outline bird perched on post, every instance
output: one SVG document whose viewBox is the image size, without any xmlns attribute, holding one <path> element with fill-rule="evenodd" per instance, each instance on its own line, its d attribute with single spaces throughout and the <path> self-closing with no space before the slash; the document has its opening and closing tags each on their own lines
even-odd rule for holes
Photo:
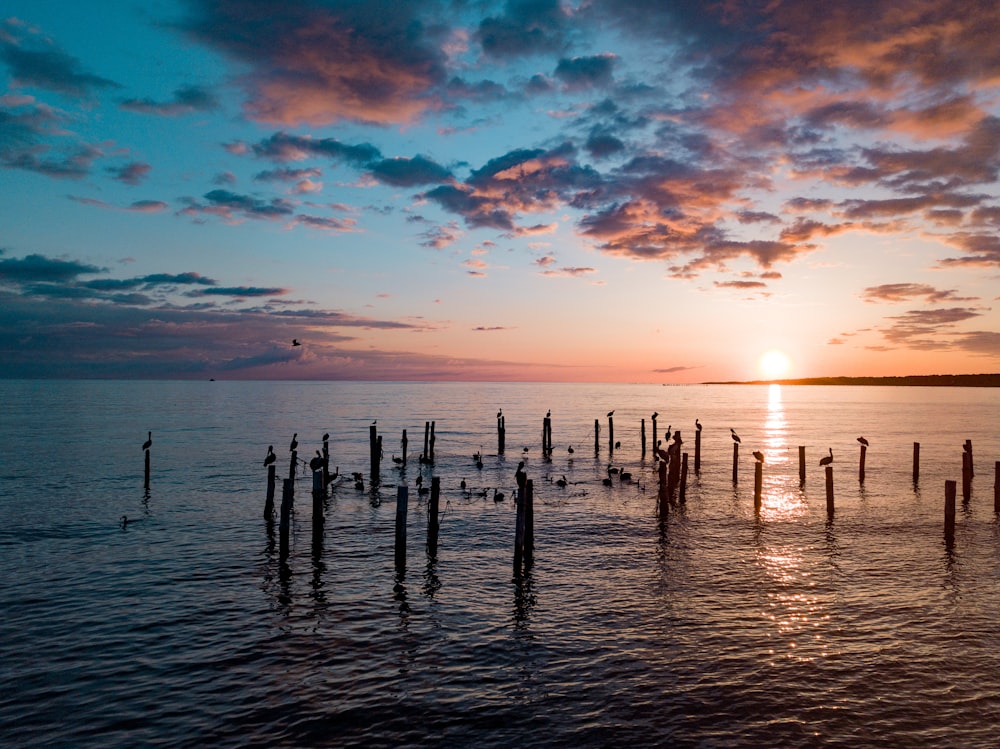
<svg viewBox="0 0 1000 749">
<path fill-rule="evenodd" d="M 740 443 L 741 441 L 740 437 L 738 436 L 733 428 L 730 428 L 732 438 L 735 443 Z"/>
<path fill-rule="evenodd" d="M 298 445 L 297 437 L 297 433 L 294 433 L 289 448 L 290 451 L 294 451 L 297 449 Z"/>
<path fill-rule="evenodd" d="M 324 433 L 322 440 L 323 442 L 327 442 L 329 439 L 329 433 Z"/>
<path fill-rule="evenodd" d="M 702 426 L 697 418 L 696 417 L 695 423 L 696 429 L 698 432 L 702 431 Z"/>
<path fill-rule="evenodd" d="M 151 433 L 152 431 L 148 432 L 148 436 L 147 440 L 143 443 L 142 448 L 144 450 L 149 450 L 152 444 Z"/>
<path fill-rule="evenodd" d="M 612 410 L 607 413 L 607 417 L 612 417 L 614 413 L 614 410 Z"/>
<path fill-rule="evenodd" d="M 322 468 L 325 461 L 324 460 L 320 451 L 318 449 L 316 452 L 316 456 L 311 459 L 309 465 L 310 469 L 314 472 Z"/>
<path fill-rule="evenodd" d="M 759 462 L 763 464 L 765 455 L 760 451 L 753 451 L 752 453 L 753 457 Z"/>
<path fill-rule="evenodd" d="M 866 447 L 870 445 L 867 439 L 862 436 L 861 436 L 857 438 L 857 440 L 860 444 Z"/>
<path fill-rule="evenodd" d="M 265 467 L 275 462 L 276 460 L 276 455 L 273 451 L 273 445 L 269 445 L 267 454 L 263 463 Z"/>
<path fill-rule="evenodd" d="M 820 460 L 819 465 L 822 466 L 827 466 L 831 464 L 833 460 L 832 448 L 829 448 L 829 456 L 824 457 Z"/>
</svg>

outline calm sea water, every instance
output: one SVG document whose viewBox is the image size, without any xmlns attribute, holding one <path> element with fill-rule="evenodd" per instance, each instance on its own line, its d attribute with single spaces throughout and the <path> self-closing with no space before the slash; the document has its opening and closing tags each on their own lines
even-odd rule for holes
<svg viewBox="0 0 1000 749">
<path fill-rule="evenodd" d="M 1000 711 L 1000 526 L 993 510 L 994 461 L 1000 460 L 1000 390 L 974 389 L 575 385 L 174 382 L 6 382 L 0 382 L 0 744 L 7 746 L 699 746 L 996 746 Z M 301 475 L 287 559 L 263 517 L 266 448 L 273 443 L 284 473 L 293 432 L 306 459 L 330 432 L 332 465 L 368 474 L 368 426 L 376 420 L 386 453 L 381 487 L 358 492 L 351 481 L 339 483 L 326 503 L 322 540 L 315 541 L 307 479 Z M 701 474 L 689 476 L 686 504 L 657 519 L 655 464 L 641 458 L 640 421 L 659 411 L 659 428 L 681 428 L 693 460 L 695 417 L 704 425 Z M 524 455 L 535 490 L 536 560 L 527 575 L 513 576 L 514 503 L 492 501 L 494 487 L 510 496 L 517 459 Z M 944 481 L 961 479 L 962 443 L 972 439 L 976 472 L 970 502 L 960 503 L 953 546 L 943 536 Z M 443 517 L 437 558 L 426 555 L 426 504 L 414 489 L 420 472 L 441 477 Z M 406 571 L 399 575 L 393 557 L 396 486 L 411 487 Z M 833 448 L 836 512 L 828 517 L 820 458 Z M 754 512 L 752 449 L 766 452 L 762 508 Z M 435 421 L 435 466 L 417 465 L 427 420 Z M 554 457 L 541 459 L 542 417 L 552 409 Z M 153 430 L 151 489 L 144 493 L 142 441 Z M 609 461 L 632 472 L 636 481 L 602 486 Z M 733 485 L 731 426 L 743 437 L 739 484 Z M 404 472 L 393 467 L 403 428 L 408 430 L 411 463 Z M 506 414 L 507 455 L 496 456 L 496 410 Z M 858 435 L 869 439 L 865 484 L 857 481 Z M 921 442 L 921 482 L 911 478 L 912 442 Z M 798 483 L 798 445 L 807 448 L 808 480 Z M 616 450 L 609 456 L 607 412 L 613 409 Z M 600 420 L 600 453 L 594 454 L 594 419 Z M 477 470 L 471 456 L 481 449 L 485 466 Z"/>
</svg>

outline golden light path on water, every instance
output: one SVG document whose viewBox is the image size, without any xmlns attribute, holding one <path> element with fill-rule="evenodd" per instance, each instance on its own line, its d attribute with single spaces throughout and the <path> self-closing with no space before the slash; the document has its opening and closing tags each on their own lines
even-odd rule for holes
<svg viewBox="0 0 1000 749">
<path fill-rule="evenodd" d="M 821 632 L 823 624 L 829 621 L 830 616 L 821 596 L 817 594 L 802 547 L 791 543 L 770 544 L 761 536 L 756 548 L 757 562 L 769 579 L 764 616 L 772 624 L 774 645 L 769 651 L 772 657 L 804 662 L 828 655 Z M 761 507 L 757 523 L 789 523 L 805 520 L 809 514 L 803 491 L 797 480 L 797 471 L 792 465 L 792 453 L 787 442 L 787 428 L 780 384 L 771 384 L 769 388 L 766 420 L 764 427 L 765 460 Z"/>
</svg>

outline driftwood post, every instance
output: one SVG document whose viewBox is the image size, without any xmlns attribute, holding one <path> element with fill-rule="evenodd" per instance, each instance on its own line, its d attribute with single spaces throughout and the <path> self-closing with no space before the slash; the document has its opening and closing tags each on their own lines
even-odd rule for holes
<svg viewBox="0 0 1000 749">
<path fill-rule="evenodd" d="M 380 479 L 380 455 L 379 444 L 376 425 L 372 424 L 369 429 L 371 474 L 371 481 L 373 485 L 378 484 Z"/>
<path fill-rule="evenodd" d="M 547 416 L 543 418 L 543 431 L 542 448 L 543 458 L 551 459 L 552 447 L 551 417 Z"/>
<path fill-rule="evenodd" d="M 323 446 L 322 450 L 323 464 L 322 470 L 323 474 L 323 485 L 324 489 L 330 484 L 329 465 L 329 437 L 328 433 L 325 433 L 323 439 Z"/>
<path fill-rule="evenodd" d="M 965 442 L 965 446 L 964 448 L 969 457 L 969 470 L 970 478 L 974 477 L 973 455 L 972 444 L 972 440 L 968 438 Z"/>
<path fill-rule="evenodd" d="M 949 544 L 953 541 L 955 528 L 956 506 L 956 494 L 957 486 L 955 480 L 946 480 L 945 487 L 944 533 Z"/>
<path fill-rule="evenodd" d="M 267 488 L 265 505 L 263 514 L 264 518 L 269 520 L 273 518 L 274 510 L 275 482 L 276 478 L 276 469 L 273 462 L 268 466 L 267 479 Z"/>
<path fill-rule="evenodd" d="M 289 472 L 288 479 L 294 483 L 298 459 L 297 456 L 297 450 L 292 449 L 290 456 Z"/>
<path fill-rule="evenodd" d="M 440 477 L 436 476 L 432 477 L 430 497 L 428 512 L 427 547 L 427 552 L 430 557 L 435 557 L 437 553 L 437 549 L 439 530 L 439 507 L 440 485 Z"/>
<path fill-rule="evenodd" d="M 680 504 L 686 504 L 686 486 L 688 470 L 688 453 L 686 452 L 682 454 L 682 461 L 680 477 L 679 497 L 678 500 Z"/>
<path fill-rule="evenodd" d="M 754 504 L 755 510 L 759 511 L 761 507 L 762 481 L 762 462 L 758 460 L 755 462 L 754 477 Z"/>
<path fill-rule="evenodd" d="M 804 485 L 806 481 L 806 463 L 805 446 L 798 446 L 799 466 L 799 473 L 800 485 Z"/>
<path fill-rule="evenodd" d="M 669 505 L 667 499 L 667 488 L 668 479 L 667 475 L 669 454 L 657 445 L 656 452 L 658 459 L 657 471 L 658 473 L 658 486 L 657 501 L 661 522 L 664 521 L 669 511 Z"/>
<path fill-rule="evenodd" d="M 919 483 L 920 459 L 920 442 L 913 442 L 912 480 L 915 486 Z"/>
<path fill-rule="evenodd" d="M 280 545 L 279 552 L 282 557 L 288 556 L 289 538 L 290 516 L 294 492 L 294 481 L 286 478 L 283 482 L 283 490 L 280 511 L 279 529 Z"/>
<path fill-rule="evenodd" d="M 524 487 L 520 487 L 517 492 L 516 499 L 516 512 L 514 553 L 513 566 L 514 575 L 518 576 L 521 574 L 524 550 L 526 497 L 527 491 L 527 483 L 526 481 Z"/>
<path fill-rule="evenodd" d="M 827 512 L 828 516 L 832 516 L 834 512 L 834 494 L 833 471 L 832 466 L 827 465 L 825 469 L 826 497 Z"/>
<path fill-rule="evenodd" d="M 151 462 L 150 451 L 152 442 L 151 435 L 151 431 L 149 431 L 147 441 L 143 444 L 144 456 L 144 489 L 148 490 L 150 487 L 150 460 Z"/>
<path fill-rule="evenodd" d="M 646 422 L 644 417 L 641 421 L 641 458 L 644 460 L 646 456 L 646 451 L 647 447 L 646 442 Z"/>
<path fill-rule="evenodd" d="M 599 439 L 600 429 L 599 420 L 595 418 L 594 427 L 594 439 L 595 457 L 599 456 Z"/>
<path fill-rule="evenodd" d="M 401 573 L 405 570 L 406 562 L 406 553 L 407 531 L 406 527 L 408 507 L 408 486 L 400 485 L 397 489 L 397 500 L 395 522 L 395 565 L 397 572 Z"/>
<path fill-rule="evenodd" d="M 865 467 L 867 446 L 861 443 L 860 447 L 859 470 L 859 483 L 864 483 L 865 479 Z"/>
<path fill-rule="evenodd" d="M 971 454 L 968 452 L 963 452 L 962 481 L 962 486 L 963 502 L 969 502 L 971 497 L 971 481 L 972 477 L 971 460 Z"/>
<path fill-rule="evenodd" d="M 733 484 L 738 484 L 738 470 L 739 448 L 739 443 L 735 442 L 733 444 L 733 454 L 732 477 Z"/>
<path fill-rule="evenodd" d="M 322 538 L 323 530 L 323 501 L 326 495 L 323 480 L 323 470 L 318 470 L 313 472 L 312 511 L 312 528 L 314 541 Z"/>
</svg>

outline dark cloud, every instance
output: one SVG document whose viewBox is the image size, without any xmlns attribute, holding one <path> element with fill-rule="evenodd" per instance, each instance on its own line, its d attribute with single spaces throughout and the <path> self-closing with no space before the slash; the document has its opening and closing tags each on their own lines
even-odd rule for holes
<svg viewBox="0 0 1000 749">
<path fill-rule="evenodd" d="M 608 86 L 613 82 L 613 71 L 617 56 L 610 54 L 560 59 L 554 73 L 555 77 L 561 80 L 568 88 L 577 89 Z"/>
<path fill-rule="evenodd" d="M 982 315 L 982 311 L 970 308 L 956 308 L 910 310 L 902 315 L 889 317 L 890 324 L 880 331 L 889 344 L 917 350 L 944 350 L 952 347 L 954 343 L 954 325 Z"/>
<path fill-rule="evenodd" d="M 109 167 L 105 170 L 115 179 L 129 185 L 139 185 L 152 169 L 151 165 L 141 162 L 131 162 L 120 167 Z"/>
<path fill-rule="evenodd" d="M 303 179 L 308 179 L 322 176 L 321 170 L 317 168 L 304 168 L 300 169 L 286 168 L 280 169 L 261 171 L 253 177 L 255 181 L 272 182 L 270 181 L 291 182 L 296 182 Z"/>
<path fill-rule="evenodd" d="M 605 158 L 624 151 L 626 147 L 623 141 L 613 135 L 598 133 L 592 133 L 588 138 L 584 146 L 587 151 L 595 158 Z"/>
<path fill-rule="evenodd" d="M 72 281 L 79 276 L 107 272 L 108 269 L 76 261 L 51 258 L 38 254 L 31 254 L 19 259 L 15 258 L 0 259 L 0 283 L 26 284 L 36 282 L 61 282 Z"/>
<path fill-rule="evenodd" d="M 501 230 L 510 230 L 515 228 L 513 217 L 509 211 L 498 205 L 497 201 L 484 197 L 475 195 L 473 189 L 464 189 L 451 185 L 442 185 L 423 194 L 423 197 L 438 204 L 447 210 L 462 216 L 470 227 L 489 227 Z"/>
<path fill-rule="evenodd" d="M 487 56 L 504 59 L 556 51 L 563 46 L 565 16 L 558 0 L 508 0 L 502 15 L 489 16 L 481 21 L 475 36 Z"/>
<path fill-rule="evenodd" d="M 267 201 L 221 189 L 215 189 L 204 195 L 207 205 L 189 198 L 183 199 L 187 206 L 180 211 L 180 215 L 195 216 L 205 214 L 214 215 L 230 220 L 241 217 L 254 219 L 275 220 L 289 218 L 294 212 L 293 205 L 284 199 L 276 198 Z"/>
<path fill-rule="evenodd" d="M 278 132 L 251 147 L 255 155 L 280 162 L 294 161 L 313 156 L 325 157 L 336 162 L 344 162 L 355 166 L 362 167 L 381 159 L 381 151 L 371 144 L 347 145 L 334 138 L 315 139 L 307 136 L 301 136 Z"/>
<path fill-rule="evenodd" d="M 175 90 L 172 99 L 164 102 L 157 102 L 148 98 L 123 100 L 120 104 L 121 108 L 138 113 L 162 116 L 177 116 L 200 111 L 209 111 L 219 108 L 219 103 L 215 95 L 205 88 L 195 85 L 188 85 Z"/>
<path fill-rule="evenodd" d="M 395 186 L 406 187 L 445 182 L 451 177 L 451 173 L 445 168 L 424 156 L 418 155 L 412 158 L 399 158 L 385 159 L 371 166 L 371 173 L 378 181 Z"/>
<path fill-rule="evenodd" d="M 32 86 L 75 97 L 88 97 L 101 90 L 121 87 L 113 81 L 85 71 L 79 61 L 56 47 L 54 43 L 36 34 L 30 33 L 13 19 L 7 19 L 0 28 L 0 58 L 7 66 L 15 86 Z"/>
<path fill-rule="evenodd" d="M 228 296 L 244 298 L 249 297 L 276 296 L 287 294 L 289 290 L 278 287 L 252 287 L 240 286 L 238 287 L 213 287 L 201 290 L 189 292 L 190 296 Z"/>
<path fill-rule="evenodd" d="M 696 367 L 692 366 L 675 366 L 671 367 L 653 369 L 652 372 L 660 374 L 669 374 L 695 370 L 701 368 L 700 366 Z"/>
<path fill-rule="evenodd" d="M 960 232 L 948 236 L 948 243 L 962 250 L 967 254 L 959 257 L 947 258 L 941 261 L 942 266 L 973 266 L 988 267 L 995 266 L 1000 267 L 1000 238 L 995 234 L 979 234 Z"/>
</svg>

